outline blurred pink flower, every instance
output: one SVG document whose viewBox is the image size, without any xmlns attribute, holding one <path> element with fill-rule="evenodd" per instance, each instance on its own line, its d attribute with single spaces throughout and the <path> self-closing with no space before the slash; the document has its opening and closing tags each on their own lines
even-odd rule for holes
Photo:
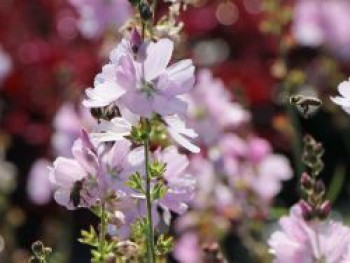
<svg viewBox="0 0 350 263">
<path fill-rule="evenodd" d="M 350 58 L 350 34 L 348 29 L 350 25 L 350 19 L 349 15 L 350 9 L 350 2 L 346 0 L 298 0 L 295 7 L 294 16 L 293 31 L 296 38 L 302 45 L 311 46 L 315 46 L 324 45 L 330 48 L 331 51 L 343 58 L 348 59 Z"/>
<path fill-rule="evenodd" d="M 81 131 L 81 127 L 92 128 L 96 125 L 96 121 L 91 117 L 91 115 L 87 109 L 83 107 L 76 107 L 73 103 L 65 102 L 59 109 L 54 119 L 53 124 L 55 131 L 52 137 L 52 144 L 55 154 L 67 157 L 71 156 L 71 148 L 74 142 L 79 136 Z"/>
<path fill-rule="evenodd" d="M 53 188 L 50 182 L 49 177 L 49 173 L 50 162 L 45 159 L 38 159 L 32 167 L 28 177 L 27 189 L 27 193 L 30 199 L 34 204 L 41 205 L 47 204 L 51 200 L 53 192 Z"/>
<path fill-rule="evenodd" d="M 343 110 L 349 114 L 350 114 L 350 77 L 349 80 L 341 82 L 338 87 L 338 90 L 341 96 L 331 97 L 331 100 L 336 104 L 342 107 Z"/>
<path fill-rule="evenodd" d="M 331 221 L 315 221 L 307 222 L 302 218 L 301 209 L 297 204 L 291 210 L 290 215 L 282 217 L 280 221 L 281 230 L 274 232 L 269 239 L 269 243 L 271 250 L 275 257 L 274 263 L 293 263 L 297 262 L 304 263 L 322 262 L 333 263 L 345 263 L 350 262 L 350 229 L 339 222 Z"/>
<path fill-rule="evenodd" d="M 78 27 L 84 37 L 89 38 L 98 38 L 100 37 L 109 30 L 113 30 L 115 31 L 125 23 L 127 19 L 131 16 L 132 10 L 131 6 L 127 0 L 68 0 L 76 9 L 79 15 Z"/>
<path fill-rule="evenodd" d="M 248 122 L 250 119 L 250 114 L 239 104 L 232 101 L 232 96 L 226 89 L 222 81 L 213 77 L 212 73 L 208 70 L 201 70 L 197 76 L 197 82 L 195 86 L 186 97 L 189 104 L 189 111 L 188 115 L 189 121 L 199 134 L 200 139 L 207 145 L 213 144 L 218 140 L 225 129 L 230 129 L 235 128 L 244 123 Z"/>
<path fill-rule="evenodd" d="M 201 248 L 199 242 L 198 236 L 194 232 L 190 232 L 181 236 L 181 237 L 176 244 L 173 252 L 176 259 L 181 263 L 196 263 L 201 262 Z"/>
</svg>

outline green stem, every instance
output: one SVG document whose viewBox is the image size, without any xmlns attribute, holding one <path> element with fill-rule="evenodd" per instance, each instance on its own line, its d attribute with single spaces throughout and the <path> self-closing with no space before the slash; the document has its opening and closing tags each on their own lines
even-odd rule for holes
<svg viewBox="0 0 350 263">
<path fill-rule="evenodd" d="M 105 245 L 106 227 L 106 217 L 105 204 L 106 203 L 102 202 L 101 207 L 101 225 L 99 239 L 99 248 L 101 263 L 103 263 L 105 258 Z"/>
<path fill-rule="evenodd" d="M 303 153 L 302 134 L 301 128 L 301 124 L 296 113 L 291 105 L 286 105 L 288 116 L 291 122 L 294 129 L 295 136 L 293 146 L 292 145 L 293 151 L 293 159 L 295 167 L 297 177 L 300 177 L 305 168 L 303 162 L 299 161 Z"/>
<path fill-rule="evenodd" d="M 149 132 L 144 142 L 145 165 L 146 179 L 146 191 L 145 196 L 146 194 L 147 215 L 148 236 L 147 237 L 147 249 L 148 261 L 149 263 L 153 263 L 155 262 L 155 258 L 154 237 L 154 233 L 152 215 L 152 210 L 151 189 L 151 180 L 149 172 Z M 146 120 L 148 127 L 149 125 L 148 120 Z"/>
</svg>

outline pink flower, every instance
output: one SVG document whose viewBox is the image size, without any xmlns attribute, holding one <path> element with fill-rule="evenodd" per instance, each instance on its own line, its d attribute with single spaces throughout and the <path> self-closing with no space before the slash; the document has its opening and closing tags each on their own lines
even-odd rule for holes
<svg viewBox="0 0 350 263">
<path fill-rule="evenodd" d="M 291 210 L 290 215 L 281 218 L 280 221 L 281 230 L 274 232 L 269 239 L 269 243 L 271 250 L 275 257 L 274 263 L 293 263 L 297 262 L 304 263 L 322 262 L 333 263 L 347 263 L 350 259 L 350 229 L 339 222 L 336 222 L 332 220 L 323 222 L 319 221 L 310 222 L 306 222 L 301 215 L 301 208 L 296 204 Z"/>
<path fill-rule="evenodd" d="M 83 107 L 76 108 L 74 104 L 69 102 L 65 102 L 59 109 L 54 119 L 53 124 L 55 131 L 52 138 L 52 144 L 55 154 L 60 155 L 67 157 L 71 156 L 71 148 L 75 140 L 79 137 L 81 130 L 82 126 L 89 128 L 94 127 L 96 122 L 91 116 L 87 109 Z"/>
<path fill-rule="evenodd" d="M 188 117 L 190 122 L 199 134 L 200 139 L 207 145 L 215 144 L 220 137 L 224 130 L 235 128 L 242 124 L 250 120 L 250 114 L 239 104 L 232 101 L 232 96 L 226 89 L 224 84 L 221 80 L 214 78 L 209 70 L 201 70 L 198 74 L 197 83 L 186 98 L 187 98 L 189 105 L 189 110 Z"/>
<path fill-rule="evenodd" d="M 342 107 L 343 110 L 349 114 L 350 114 L 350 77 L 349 80 L 341 82 L 338 87 L 338 90 L 341 96 L 331 97 L 331 100 L 336 104 Z"/>
<path fill-rule="evenodd" d="M 324 45 L 336 54 L 343 58 L 348 59 L 350 58 L 350 50 L 349 46 L 350 42 L 350 35 L 347 29 L 350 25 L 350 19 L 348 15 L 350 8 L 350 3 L 346 0 L 334 0 L 330 1 L 326 0 L 299 0 L 296 4 L 294 15 L 293 31 L 297 41 L 303 45 L 315 47 L 314 46 Z"/>
<path fill-rule="evenodd" d="M 80 207 L 89 207 L 96 202 L 98 186 L 97 176 L 99 175 L 98 158 L 94 149 L 87 137 L 87 133 L 82 132 L 82 138 L 77 140 L 73 145 L 72 152 L 74 159 L 70 158 L 59 157 L 54 161 L 53 166 L 50 171 L 49 178 L 51 182 L 56 189 L 54 194 L 54 198 L 57 203 L 71 210 Z M 75 194 L 76 199 L 71 195 Z"/>
<path fill-rule="evenodd" d="M 175 146 L 170 146 L 161 151 L 155 152 L 155 159 L 161 162 L 166 164 L 166 170 L 163 176 L 167 183 L 166 184 L 168 190 L 165 196 L 157 202 L 162 208 L 168 209 L 179 214 L 183 214 L 188 208 L 188 203 L 192 200 L 194 193 L 196 182 L 195 178 L 185 170 L 188 168 L 189 162 L 186 155 L 180 154 Z"/>
<path fill-rule="evenodd" d="M 39 159 L 33 165 L 29 174 L 27 186 L 27 192 L 30 200 L 34 203 L 38 205 L 42 205 L 47 204 L 51 200 L 53 191 L 52 186 L 49 180 L 49 176 L 48 174 L 50 163 L 47 159 Z"/>
<path fill-rule="evenodd" d="M 124 73 L 125 80 L 124 87 L 128 90 L 122 99 L 122 103 L 132 112 L 141 116 L 150 117 L 153 113 L 157 113 L 163 116 L 173 115 L 177 113 L 185 113 L 188 105 L 178 96 L 187 92 L 193 87 L 194 81 L 194 67 L 191 60 L 182 60 L 168 67 L 173 52 L 174 46 L 173 42 L 168 39 L 162 39 L 157 42 L 144 43 L 140 48 L 140 52 L 145 52 L 146 58 L 140 62 L 130 56 L 126 58 L 125 62 Z"/>
<path fill-rule="evenodd" d="M 151 117 L 152 113 L 157 113 L 163 116 L 173 115 L 177 113 L 183 113 L 187 110 L 187 105 L 179 96 L 187 92 L 193 87 L 194 81 L 194 68 L 191 60 L 182 60 L 168 67 L 173 52 L 174 46 L 173 42 L 168 39 L 162 39 L 157 42 L 148 42 L 141 45 L 137 54 L 133 53 L 130 41 L 124 39 L 111 54 L 110 58 L 111 62 L 104 67 L 101 74 L 96 77 L 94 90 L 90 88 L 86 90 L 87 99 L 82 103 L 87 107 L 102 107 L 114 103 L 121 107 L 125 107 L 135 114 L 145 117 Z"/>
<path fill-rule="evenodd" d="M 175 246 L 174 253 L 175 258 L 181 263 L 196 263 L 201 262 L 201 248 L 199 242 L 198 236 L 194 232 L 190 232 L 183 235 L 176 244 Z"/>
<path fill-rule="evenodd" d="M 131 7 L 127 0 L 110 0 L 106 1 L 86 0 L 68 0 L 77 10 L 80 17 L 78 22 L 78 26 L 83 36 L 87 38 L 96 38 L 100 37 L 109 29 L 115 30 L 124 24 L 131 14 Z"/>
<path fill-rule="evenodd" d="M 257 176 L 252 179 L 252 187 L 260 197 L 268 202 L 279 193 L 282 187 L 282 182 L 288 180 L 292 178 L 293 172 L 290 166 L 288 159 L 281 155 L 274 154 L 270 154 L 267 156 L 257 164 Z"/>
</svg>

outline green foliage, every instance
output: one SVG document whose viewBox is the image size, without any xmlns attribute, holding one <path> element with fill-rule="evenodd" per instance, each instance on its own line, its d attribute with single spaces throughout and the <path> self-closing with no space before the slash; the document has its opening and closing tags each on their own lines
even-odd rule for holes
<svg viewBox="0 0 350 263">
<path fill-rule="evenodd" d="M 167 188 L 163 181 L 159 181 L 152 187 L 151 194 L 151 200 L 153 201 L 158 200 L 164 197 L 167 192 Z"/>
<path fill-rule="evenodd" d="M 159 256 L 163 256 L 171 252 L 171 251 L 173 247 L 173 238 L 170 236 L 167 237 L 163 234 L 159 236 L 157 240 L 155 250 L 156 248 L 156 255 Z"/>
<path fill-rule="evenodd" d="M 100 245 L 100 241 L 97 233 L 95 229 L 91 226 L 90 225 L 90 229 L 88 231 L 84 230 L 81 231 L 81 236 L 82 236 L 78 241 L 82 243 L 90 246 L 94 248 L 91 250 L 92 258 L 91 262 L 96 263 L 106 262 L 105 261 L 107 256 L 112 255 L 115 250 L 117 246 L 116 242 L 112 240 L 104 242 L 104 245 L 101 249 Z"/>
<path fill-rule="evenodd" d="M 129 179 L 126 183 L 126 185 L 132 189 L 133 189 L 138 192 L 143 193 L 145 192 L 143 185 L 143 182 L 141 174 L 138 172 L 133 173 L 135 174 L 130 175 Z"/>
<path fill-rule="evenodd" d="M 155 160 L 150 164 L 149 169 L 150 177 L 153 179 L 157 179 L 161 177 L 162 177 L 166 170 L 166 163 L 158 162 L 160 161 Z"/>
</svg>

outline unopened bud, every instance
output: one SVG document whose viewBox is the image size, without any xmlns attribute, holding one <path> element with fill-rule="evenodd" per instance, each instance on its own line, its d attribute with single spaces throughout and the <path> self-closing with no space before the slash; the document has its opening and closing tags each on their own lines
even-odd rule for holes
<svg viewBox="0 0 350 263">
<path fill-rule="evenodd" d="M 318 180 L 315 182 L 314 189 L 314 193 L 318 196 L 323 196 L 325 193 L 325 186 L 322 180 Z"/>
<path fill-rule="evenodd" d="M 314 147 L 315 154 L 319 156 L 320 158 L 324 153 L 324 149 L 322 144 L 320 143 L 316 143 Z"/>
<path fill-rule="evenodd" d="M 307 221 L 311 220 L 313 216 L 313 208 L 304 200 L 300 200 L 298 203 L 298 204 L 301 209 L 303 218 Z"/>
<path fill-rule="evenodd" d="M 326 219 L 330 213 L 332 209 L 331 201 L 327 200 L 326 201 L 322 203 L 322 204 L 317 210 L 317 214 L 320 219 Z"/>
<path fill-rule="evenodd" d="M 139 5 L 139 10 L 141 18 L 146 21 L 151 20 L 153 16 L 153 14 L 149 5 L 150 4 L 144 3 L 146 2 L 141 2 Z"/>
<path fill-rule="evenodd" d="M 301 182 L 301 186 L 306 190 L 310 190 L 311 189 L 313 185 L 313 181 L 311 177 L 306 173 L 304 172 L 301 177 L 300 182 Z"/>
<path fill-rule="evenodd" d="M 135 28 L 133 28 L 131 32 L 130 38 L 130 42 L 132 50 L 135 54 L 138 52 L 140 45 L 141 47 L 142 42 L 142 38 L 137 29 Z"/>
</svg>

